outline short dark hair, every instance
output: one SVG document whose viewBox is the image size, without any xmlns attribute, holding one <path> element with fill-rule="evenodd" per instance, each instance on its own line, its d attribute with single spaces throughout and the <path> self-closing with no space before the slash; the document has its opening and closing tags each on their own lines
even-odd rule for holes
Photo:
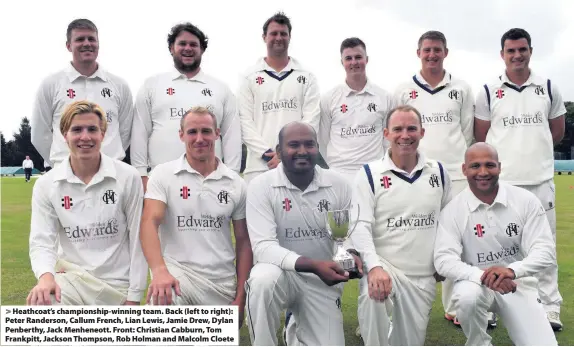
<svg viewBox="0 0 574 347">
<path fill-rule="evenodd" d="M 421 35 L 421 36 L 418 41 L 418 49 L 420 49 L 424 40 L 426 40 L 441 41 L 444 45 L 445 48 L 447 48 L 447 41 L 445 36 L 442 32 L 436 31 L 428 31 Z"/>
<path fill-rule="evenodd" d="M 90 20 L 81 18 L 82 19 L 76 19 L 69 23 L 66 34 L 67 40 L 66 42 L 69 43 L 71 40 L 72 30 L 77 29 L 84 29 L 94 31 L 97 35 L 98 31 L 98 30 L 95 24 Z"/>
<path fill-rule="evenodd" d="M 529 34 L 526 30 L 519 28 L 513 28 L 504 33 L 501 39 L 501 49 L 504 49 L 504 44 L 506 40 L 518 40 L 524 37 L 527 41 L 529 48 L 531 48 L 531 38 Z"/>
<path fill-rule="evenodd" d="M 415 108 L 409 105 L 400 105 L 390 110 L 387 115 L 385 127 L 385 128 L 389 129 L 388 128 L 391 117 L 394 113 L 401 112 L 411 112 L 415 113 L 422 128 L 422 117 L 419 111 Z"/>
<path fill-rule="evenodd" d="M 170 32 L 167 39 L 168 44 L 168 48 L 170 51 L 178 35 L 185 31 L 186 31 L 198 38 L 200 44 L 200 48 L 204 51 L 207 49 L 208 43 L 208 38 L 199 28 L 188 22 L 182 23 L 171 28 Z"/>
<path fill-rule="evenodd" d="M 353 48 L 359 46 L 361 46 L 365 51 L 366 53 L 366 46 L 364 42 L 360 39 L 356 37 L 346 38 L 341 44 L 340 49 L 340 54 L 342 54 L 343 50 L 347 48 Z"/>
<path fill-rule="evenodd" d="M 292 27 L 291 24 L 290 19 L 282 12 L 277 12 L 264 23 L 263 28 L 263 34 L 265 35 L 267 34 L 268 26 L 269 26 L 271 22 L 275 22 L 281 25 L 287 25 L 289 34 L 291 34 Z"/>
</svg>

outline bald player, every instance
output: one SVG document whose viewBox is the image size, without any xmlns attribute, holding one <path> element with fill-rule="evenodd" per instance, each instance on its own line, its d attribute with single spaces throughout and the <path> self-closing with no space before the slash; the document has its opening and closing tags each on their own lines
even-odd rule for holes
<svg viewBox="0 0 574 347">
<path fill-rule="evenodd" d="M 473 145 L 467 150 L 462 170 L 467 179 L 469 186 L 449 203 L 441 212 L 435 245 L 434 262 L 438 273 L 454 281 L 453 298 L 457 303 L 456 310 L 458 319 L 467 338 L 467 345 L 491 345 L 491 338 L 486 330 L 489 311 L 499 313 L 510 336 L 515 345 L 558 345 L 551 327 L 547 322 L 545 311 L 538 294 L 537 280 L 533 275 L 550 267 L 556 261 L 552 235 L 545 210 L 536 196 L 527 190 L 498 181 L 501 167 L 496 150 L 491 146 L 481 142 Z"/>
<path fill-rule="evenodd" d="M 349 209 L 351 202 L 351 187 L 341 175 L 331 170 L 325 170 L 316 165 L 319 154 L 317 135 L 311 125 L 298 121 L 287 124 L 280 130 L 277 151 L 281 160 L 277 167 L 254 178 L 248 187 L 247 200 L 247 223 L 253 251 L 255 265 L 246 284 L 248 322 L 252 345 L 277 345 L 276 331 L 279 327 L 279 315 L 284 310 L 289 310 L 297 322 L 295 326 L 295 341 L 286 340 L 289 346 L 295 343 L 302 345 L 345 345 L 341 306 L 342 282 L 349 280 L 349 273 L 344 271 L 333 259 L 333 244 L 325 229 L 325 213 L 329 211 Z M 353 254 L 361 273 L 362 264 L 356 250 L 348 249 Z"/>
</svg>

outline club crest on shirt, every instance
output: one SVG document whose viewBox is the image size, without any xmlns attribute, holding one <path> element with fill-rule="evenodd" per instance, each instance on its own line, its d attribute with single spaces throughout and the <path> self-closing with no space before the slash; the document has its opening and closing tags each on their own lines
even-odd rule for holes
<svg viewBox="0 0 574 347">
<path fill-rule="evenodd" d="M 101 90 L 101 96 L 105 98 L 107 98 L 105 97 L 111 98 L 112 94 L 112 91 L 108 88 L 106 87 Z"/>
<path fill-rule="evenodd" d="M 302 84 L 306 84 L 307 80 L 307 78 L 305 76 L 301 75 L 297 78 L 298 83 Z"/>
<path fill-rule="evenodd" d="M 429 184 L 434 188 L 440 187 L 439 179 L 437 175 L 436 174 L 432 174 L 429 179 Z"/>
<path fill-rule="evenodd" d="M 115 204 L 116 202 L 117 197 L 117 193 L 110 189 L 105 192 L 104 193 L 101 200 L 107 204 Z"/>
<path fill-rule="evenodd" d="M 321 200 L 320 200 L 317 206 L 319 212 L 329 211 L 330 207 L 330 203 L 328 200 L 324 199 L 323 199 Z"/>
<path fill-rule="evenodd" d="M 202 95 L 211 97 L 212 95 L 212 91 L 208 88 L 206 88 L 201 91 L 201 93 Z"/>
<path fill-rule="evenodd" d="M 517 236 L 519 232 L 518 229 L 518 225 L 514 223 L 509 223 L 505 231 L 509 238 L 510 237 Z"/>
<path fill-rule="evenodd" d="M 217 198 L 221 204 L 228 204 L 229 202 L 229 192 L 225 191 L 226 190 L 222 190 L 218 193 Z"/>
</svg>

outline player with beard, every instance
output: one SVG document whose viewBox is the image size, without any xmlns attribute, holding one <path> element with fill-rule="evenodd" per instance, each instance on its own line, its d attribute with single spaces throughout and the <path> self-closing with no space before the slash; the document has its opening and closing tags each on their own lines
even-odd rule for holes
<svg viewBox="0 0 574 347">
<path fill-rule="evenodd" d="M 277 166 L 280 160 L 274 149 L 277 144 L 277 135 L 280 129 L 289 122 L 302 120 L 318 130 L 320 115 L 320 99 L 318 86 L 315 76 L 304 68 L 300 63 L 288 54 L 292 27 L 289 18 L 280 12 L 268 19 L 263 26 L 263 33 L 262 37 L 267 47 L 267 56 L 261 59 L 244 74 L 244 78 L 238 94 L 239 111 L 241 122 L 242 138 L 247 148 L 247 157 L 244 178 L 248 183 L 258 175 Z"/>
<path fill-rule="evenodd" d="M 104 109 L 108 126 L 106 134 L 102 144 L 102 152 L 108 156 L 119 160 L 123 159 L 130 144 L 133 116 L 133 101 L 132 94 L 127 83 L 121 78 L 103 69 L 97 61 L 99 50 L 99 43 L 98 30 L 94 23 L 87 19 L 77 19 L 68 24 L 66 46 L 68 51 L 72 53 L 72 60 L 65 69 L 44 79 L 37 93 L 31 120 L 31 142 L 45 161 L 53 167 L 63 161 L 69 153 L 69 148 L 59 129 L 60 119 L 67 106 L 79 100 L 88 100 L 96 103 Z"/>
<path fill-rule="evenodd" d="M 349 209 L 351 200 L 350 186 L 341 175 L 331 170 L 324 170 L 316 165 L 319 154 L 316 132 L 310 125 L 299 121 L 287 124 L 280 130 L 277 151 L 282 161 L 277 167 L 256 177 L 248 187 L 247 200 L 247 223 L 254 254 L 254 265 L 246 285 L 247 293 L 247 312 L 252 345 L 277 345 L 276 331 L 279 326 L 279 316 L 282 310 L 289 309 L 297 321 L 295 336 L 301 345 L 345 345 L 341 306 L 342 285 L 336 284 L 349 280 L 349 274 L 333 261 L 333 243 L 325 231 L 325 210 Z M 361 275 L 362 264 L 356 252 L 350 249 L 354 256 Z M 294 341 L 287 341 L 291 346 Z"/>
<path fill-rule="evenodd" d="M 184 23 L 173 26 L 167 38 L 168 48 L 173 58 L 174 66 L 171 71 L 150 77 L 145 81 L 136 98 L 136 109 L 131 146 L 131 162 L 140 172 L 145 188 L 147 184 L 148 168 L 151 169 L 160 164 L 177 159 L 185 152 L 185 147 L 176 135 L 179 130 L 179 120 L 192 107 L 201 106 L 210 110 L 216 117 L 221 130 L 221 138 L 216 141 L 216 154 L 232 170 L 239 172 L 241 164 L 241 132 L 235 98 L 228 87 L 222 82 L 204 73 L 201 68 L 201 59 L 208 45 L 208 38 L 200 29 L 190 23 Z"/>
<path fill-rule="evenodd" d="M 453 298 L 457 304 L 457 315 L 467 339 L 467 345 L 491 345 L 491 337 L 486 330 L 488 317 L 487 311 L 497 312 L 503 320 L 510 337 L 515 345 L 558 345 L 555 336 L 547 321 L 545 311 L 538 294 L 537 280 L 533 275 L 555 264 L 555 248 L 545 210 L 535 195 L 527 190 L 498 181 L 501 169 L 497 151 L 491 146 L 481 142 L 471 146 L 466 152 L 462 170 L 468 181 L 469 187 L 452 200 L 441 212 L 435 245 L 434 262 L 438 272 L 454 281 Z"/>
</svg>

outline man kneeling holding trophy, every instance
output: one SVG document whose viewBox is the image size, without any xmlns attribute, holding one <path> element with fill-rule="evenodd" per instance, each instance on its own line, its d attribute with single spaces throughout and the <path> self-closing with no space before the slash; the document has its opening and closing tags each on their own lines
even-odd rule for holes
<svg viewBox="0 0 574 347">
<path fill-rule="evenodd" d="M 255 178 L 248 187 L 246 212 L 255 265 L 246 284 L 247 300 L 247 317 L 252 345 L 277 345 L 277 330 L 280 325 L 279 315 L 286 309 L 292 312 L 297 323 L 296 332 L 297 343 L 305 345 L 345 345 L 341 305 L 342 283 L 350 279 L 362 277 L 362 263 L 357 253 L 347 242 L 340 240 L 348 235 L 349 210 L 351 206 L 351 187 L 338 173 L 315 166 L 319 153 L 316 134 L 312 127 L 303 122 L 292 122 L 283 127 L 279 134 L 279 143 L 277 147 L 282 163 L 273 169 Z M 290 345 L 296 341 L 287 341 Z"/>
<path fill-rule="evenodd" d="M 362 280 L 358 306 L 358 317 L 365 345 L 424 345 L 430 311 L 435 297 L 436 281 L 442 280 L 435 271 L 433 263 L 433 250 L 440 210 L 450 201 L 451 182 L 447 172 L 438 161 L 428 159 L 416 149 L 424 133 L 419 112 L 411 106 L 399 106 L 389 112 L 383 134 L 391 145 L 384 159 L 367 164 L 357 173 L 353 188 L 353 209 L 351 216 L 352 240 L 364 261 L 367 274 Z M 392 330 L 389 322 L 392 314 Z M 359 205 L 360 211 L 355 212 Z"/>
</svg>

